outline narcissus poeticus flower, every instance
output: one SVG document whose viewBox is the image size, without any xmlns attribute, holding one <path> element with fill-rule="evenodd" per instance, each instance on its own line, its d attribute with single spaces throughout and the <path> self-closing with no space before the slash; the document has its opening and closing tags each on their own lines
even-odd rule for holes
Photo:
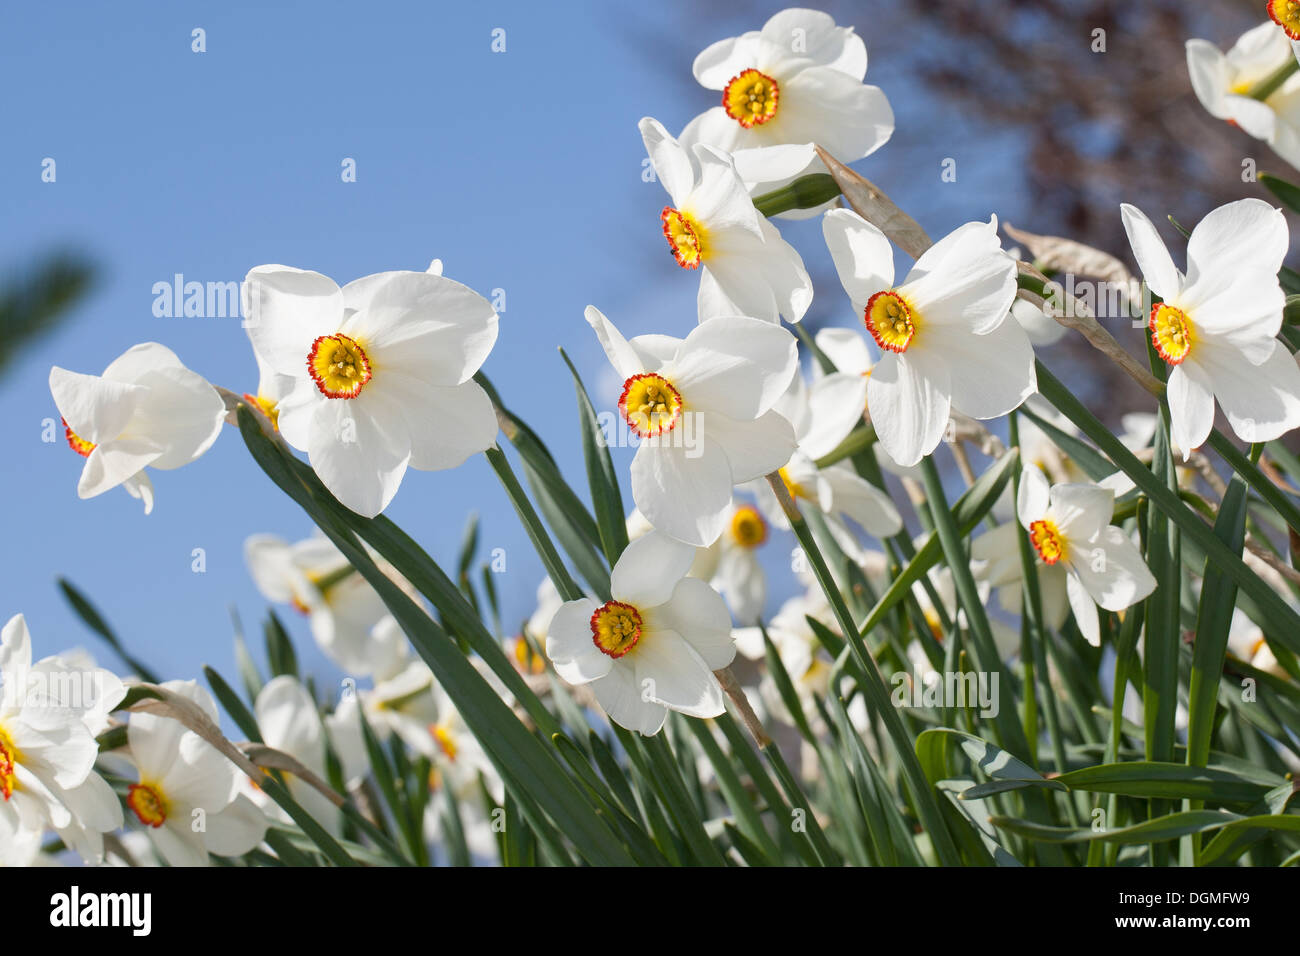
<svg viewBox="0 0 1300 956">
<path fill-rule="evenodd" d="M 1182 449 L 1184 459 L 1207 438 L 1213 426 L 1216 398 L 1237 436 L 1248 442 L 1270 441 L 1300 425 L 1300 370 L 1287 348 L 1277 339 L 1286 298 L 1276 278 L 1289 245 L 1288 226 L 1280 211 L 1259 199 L 1243 199 L 1214 209 L 1195 227 L 1188 242 L 1186 276 L 1177 269 L 1153 224 L 1138 208 L 1124 203 L 1122 209 L 1124 225 L 1147 286 L 1163 300 L 1152 307 L 1148 321 L 1153 347 L 1170 368 L 1167 393 L 1173 441 Z"/>
<path fill-rule="evenodd" d="M 1293 55 L 1286 33 L 1273 22 L 1265 22 L 1244 33 L 1226 54 L 1214 44 L 1204 39 L 1191 39 L 1186 42 L 1186 58 L 1192 87 L 1202 106 L 1214 117 L 1231 123 L 1255 138 L 1266 142 L 1284 159 L 1293 165 L 1300 165 L 1300 73 L 1288 77 L 1262 100 L 1249 96 L 1253 89 L 1292 61 Z M 1284 0 L 1276 7 L 1299 7 L 1290 0 Z"/>
<path fill-rule="evenodd" d="M 560 676 L 570 684 L 588 685 L 612 722 L 648 736 L 658 733 L 670 710 L 697 717 L 717 717 L 725 710 L 722 690 L 712 672 L 730 665 L 735 655 L 730 615 L 720 596 L 702 580 L 685 576 L 695 558 L 695 549 L 654 531 L 630 543 L 614 566 L 611 578 L 611 600 L 602 604 L 588 597 L 563 603 L 549 626 L 545 650 Z"/>
<path fill-rule="evenodd" d="M 631 467 L 632 492 L 637 508 L 656 529 L 689 544 L 706 548 L 722 534 L 734 485 L 779 469 L 797 446 L 791 423 L 771 409 L 797 370 L 797 343 L 793 336 L 778 325 L 742 316 L 721 316 L 697 326 L 684 340 L 662 335 L 638 336 L 629 341 L 593 306 L 585 313 L 613 367 L 624 380 L 618 411 L 640 443 Z"/>
<path fill-rule="evenodd" d="M 246 280 L 248 314 L 245 324 L 258 358 L 270 372 L 292 378 L 294 387 L 276 403 L 278 429 L 291 446 L 305 451 L 322 482 L 345 506 L 367 517 L 376 515 L 390 503 L 408 466 L 424 471 L 453 468 L 493 444 L 498 426 L 489 397 L 472 378 L 495 345 L 498 317 L 486 299 L 456 281 L 426 272 L 387 272 L 361 278 L 340 289 L 333 280 L 321 274 L 278 265 L 253 268 Z"/>
<path fill-rule="evenodd" d="M 667 133 L 658 121 L 647 117 L 639 123 L 648 156 L 672 203 L 661 212 L 662 229 L 672 255 L 682 268 L 700 271 L 698 318 L 702 322 L 722 315 L 748 315 L 778 324 L 782 316 L 791 323 L 800 321 L 812 300 L 812 284 L 799 255 L 754 206 L 728 154 L 707 146 L 685 147 Z"/>
<path fill-rule="evenodd" d="M 171 350 L 153 342 L 136 345 L 111 363 L 100 376 L 77 373 L 55 366 L 49 374 L 50 389 L 63 420 L 69 447 L 86 459 L 78 485 L 79 497 L 90 498 L 119 485 L 144 502 L 146 514 L 153 509 L 153 487 L 143 468 L 173 469 L 194 461 L 210 447 L 220 433 L 226 412 L 223 400 L 206 380 L 185 367 Z"/>
<path fill-rule="evenodd" d="M 230 760 L 198 735 L 170 716 L 133 712 L 126 730 L 131 758 L 139 772 L 139 781 L 128 786 L 126 805 L 149 835 L 158 851 L 171 866 L 207 866 L 209 852 L 224 856 L 240 856 L 257 846 L 265 835 L 269 821 L 250 799 L 239 792 L 242 775 Z M 209 693 L 192 681 L 170 681 L 160 686 L 195 703 L 214 724 L 220 720 L 216 707 Z"/>
<path fill-rule="evenodd" d="M 813 146 L 820 145 L 842 162 L 852 162 L 872 153 L 891 138 L 895 117 L 883 91 L 863 82 L 867 68 L 867 47 L 851 28 L 839 27 L 825 12 L 795 8 L 778 12 L 759 30 L 713 43 L 697 56 L 692 70 L 701 86 L 721 92 L 721 103 L 696 117 L 681 133 L 682 143 L 714 146 L 734 155 L 736 167 L 754 195 L 778 189 L 801 176 L 825 169 Z M 816 214 L 816 209 L 789 213 L 793 219 Z"/>
<path fill-rule="evenodd" d="M 893 251 L 884 233 L 849 209 L 827 211 L 823 220 L 824 234 L 842 283 L 869 334 L 884 354 L 868 377 L 867 404 L 881 446 L 900 466 L 913 466 L 935 449 L 944 436 L 953 409 L 977 419 L 997 418 L 1017 407 L 1037 389 L 1032 347 L 1023 329 L 1009 315 L 1016 292 L 1016 264 L 1001 250 L 995 217 L 989 223 L 973 222 L 958 228 L 922 254 L 901 285 L 894 287 Z"/>
<path fill-rule="evenodd" d="M 1158 585 L 1135 544 L 1120 528 L 1111 525 L 1115 493 L 1098 485 L 1083 483 L 1050 486 L 1045 475 L 1037 468 L 1026 468 L 1022 475 L 1017 505 L 1020 523 L 1028 532 L 1033 546 L 1043 564 L 1065 567 L 1067 598 L 1081 632 L 1092 645 L 1100 644 L 1097 606 L 1114 612 L 1127 608 L 1150 595 Z"/>
</svg>

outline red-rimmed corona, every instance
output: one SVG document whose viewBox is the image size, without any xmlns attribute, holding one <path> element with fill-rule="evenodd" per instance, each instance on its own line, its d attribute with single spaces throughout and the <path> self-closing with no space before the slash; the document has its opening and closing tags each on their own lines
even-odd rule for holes
<svg viewBox="0 0 1300 956">
<path fill-rule="evenodd" d="M 1182 363 L 1191 350 L 1193 339 L 1193 326 L 1186 312 L 1165 303 L 1158 303 L 1153 306 L 1150 316 L 1149 325 L 1153 346 L 1162 359 L 1171 366 L 1176 366 Z"/>
<path fill-rule="evenodd" d="M 1030 540 L 1038 554 L 1047 565 L 1055 565 L 1065 556 L 1065 542 L 1055 523 L 1047 519 L 1041 519 L 1032 522 L 1029 527 Z"/>
<path fill-rule="evenodd" d="M 68 424 L 65 419 L 60 418 L 65 430 L 65 436 L 68 443 L 72 450 L 83 457 L 88 457 L 92 453 L 96 446 L 94 443 L 82 438 L 76 434 Z"/>
<path fill-rule="evenodd" d="M 1300 3 L 1295 0 L 1269 0 L 1266 7 L 1269 17 L 1280 26 L 1289 38 L 1293 40 L 1300 40 Z"/>
<path fill-rule="evenodd" d="M 722 104 L 727 114 L 747 130 L 770 122 L 777 115 L 780 98 L 780 88 L 776 79 L 753 68 L 742 71 L 730 80 L 723 91 Z"/>
<path fill-rule="evenodd" d="M 680 393 L 669 381 L 660 375 L 652 373 L 642 373 L 626 379 L 619 401 L 619 410 L 634 432 L 641 438 L 653 438 L 670 432 L 678 425 L 683 413 L 683 403 Z"/>
<path fill-rule="evenodd" d="M 0 795 L 6 802 L 11 798 L 16 786 L 16 775 L 17 753 L 12 741 L 6 732 L 0 727 Z"/>
<path fill-rule="evenodd" d="M 864 311 L 864 323 L 875 342 L 883 350 L 898 353 L 905 352 L 916 334 L 915 312 L 898 292 L 886 289 L 871 296 Z"/>
<path fill-rule="evenodd" d="M 168 815 L 168 804 L 159 787 L 141 783 L 131 785 L 128 789 L 127 804 L 143 825 L 157 829 L 166 822 Z"/>
<path fill-rule="evenodd" d="M 623 657 L 636 647 L 642 637 L 643 621 L 640 613 L 633 605 L 611 600 L 594 611 L 590 619 L 590 624 L 593 642 L 603 654 L 616 659 Z"/>
<path fill-rule="evenodd" d="M 671 207 L 665 207 L 661 214 L 662 227 L 672 254 L 679 265 L 687 269 L 696 269 L 701 265 L 704 255 L 704 230 L 696 219 L 689 214 Z"/>
<path fill-rule="evenodd" d="M 341 333 L 317 337 L 313 342 L 307 358 L 307 370 L 321 393 L 331 399 L 354 399 L 372 378 L 373 372 L 370 361 L 363 346 L 352 338 Z"/>
</svg>

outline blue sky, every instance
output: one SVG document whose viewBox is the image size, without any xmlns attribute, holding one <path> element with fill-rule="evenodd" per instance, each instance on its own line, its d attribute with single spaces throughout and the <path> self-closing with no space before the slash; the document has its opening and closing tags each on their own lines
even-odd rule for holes
<svg viewBox="0 0 1300 956">
<path fill-rule="evenodd" d="M 696 277 L 674 265 L 660 232 L 661 187 L 643 181 L 638 118 L 654 114 L 673 131 L 716 101 L 689 74 L 694 55 L 711 41 L 758 27 L 781 3 L 697 21 L 694 5 L 676 1 L 633 13 L 601 4 L 336 3 L 291 4 L 138 2 L 127 5 L 25 5 L 0 13 L 0 83 L 6 91 L 6 147 L 0 154 L 4 230 L 0 234 L 0 273 L 11 273 L 53 248 L 81 249 L 99 265 L 99 282 L 66 323 L 23 354 L 0 381 L 8 535 L 0 565 L 0 618 L 26 613 L 40 657 L 79 644 L 118 666 L 64 605 L 54 581 L 64 574 L 90 595 L 132 648 L 166 678 L 196 677 L 205 662 L 233 677 L 231 606 L 255 636 L 266 608 L 243 567 L 242 541 L 256 531 L 303 538 L 313 527 L 259 471 L 231 428 L 198 463 L 154 476 L 157 504 L 150 517 L 121 489 L 81 502 L 74 492 L 82 461 L 61 441 L 42 443 L 43 422 L 57 415 L 46 384 L 51 364 L 94 374 L 138 341 L 161 341 L 213 383 L 240 391 L 256 388 L 256 366 L 239 319 L 155 317 L 153 286 L 181 272 L 188 281 L 237 282 L 255 265 L 277 262 L 320 271 L 341 281 L 388 269 L 422 269 L 439 256 L 448 275 L 488 295 L 505 290 L 499 342 L 484 369 L 511 408 L 537 428 L 580 489 L 584 476 L 572 385 L 555 348 L 562 344 L 582 370 L 598 408 L 612 407 L 611 377 L 581 311 L 594 302 L 629 334 L 653 331 L 684 335 L 695 322 Z M 900 55 L 871 37 L 869 10 L 834 11 L 864 34 L 872 58 L 867 80 L 885 88 L 899 119 L 894 141 L 858 166 L 904 204 L 923 203 L 934 235 L 991 212 L 1013 213 L 1015 144 L 980 132 L 977 119 L 953 114 L 918 90 Z M 452 473 L 409 472 L 388 514 L 447 567 L 454 563 L 468 512 L 482 515 L 482 549 L 505 548 L 507 571 L 496 579 L 508 624 L 529 614 L 541 568 L 482 456 Z M 831 275 L 817 222 L 782 228 L 818 278 Z M 849 325 L 848 302 L 834 280 L 819 283 L 810 319 Z M 306 666 L 327 682 L 339 676 L 311 643 L 304 622 L 286 613 Z M 959 162 L 959 183 L 939 185 L 940 162 L 949 155 Z M 193 29 L 206 30 L 206 53 L 191 51 Z M 57 181 L 41 182 L 42 160 L 56 161 Z M 340 179 L 344 159 L 356 160 L 356 183 Z M 505 30 L 505 53 L 491 51 L 493 29 Z M 625 475 L 632 450 L 621 449 L 614 462 Z M 794 586 L 777 582 L 773 605 Z M 201 547 L 207 571 L 191 570 Z"/>
</svg>

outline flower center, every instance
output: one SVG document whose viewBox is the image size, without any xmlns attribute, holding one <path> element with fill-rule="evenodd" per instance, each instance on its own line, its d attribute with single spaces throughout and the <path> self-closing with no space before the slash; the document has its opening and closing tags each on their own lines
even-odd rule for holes
<svg viewBox="0 0 1300 956">
<path fill-rule="evenodd" d="M 619 409 L 635 433 L 642 438 L 656 437 L 672 430 L 681 419 L 683 406 L 682 398 L 673 385 L 661 376 L 650 372 L 632 376 L 626 380 L 619 401 Z"/>
<path fill-rule="evenodd" d="M 607 655 L 616 659 L 622 657 L 633 649 L 639 641 L 642 633 L 642 619 L 638 610 L 630 605 L 615 601 L 609 601 L 594 612 L 590 620 L 594 643 L 598 649 Z"/>
<path fill-rule="evenodd" d="M 1295 0 L 1268 0 L 1267 11 L 1271 19 L 1283 28 L 1288 37 L 1294 40 L 1300 40 L 1300 3 Z"/>
<path fill-rule="evenodd" d="M 513 650 L 513 655 L 517 664 L 523 672 L 537 675 L 545 672 L 545 659 L 533 650 L 526 638 L 521 635 L 514 639 Z"/>
<path fill-rule="evenodd" d="M 142 783 L 131 785 L 128 789 L 127 804 L 143 825 L 155 828 L 161 827 L 168 817 L 169 807 L 160 788 Z"/>
<path fill-rule="evenodd" d="M 1054 522 L 1045 519 L 1031 522 L 1029 531 L 1031 542 L 1044 562 L 1049 565 L 1054 565 L 1064 557 L 1065 549 L 1065 542 Z"/>
<path fill-rule="evenodd" d="M 1177 366 L 1182 363 L 1190 351 L 1192 344 L 1192 325 L 1186 312 L 1163 303 L 1158 303 L 1153 307 L 1149 323 L 1152 342 L 1157 352 L 1166 363 Z"/>
<path fill-rule="evenodd" d="M 445 727 L 441 725 L 435 725 L 430 728 L 431 733 L 444 756 L 450 761 L 455 762 L 458 751 L 458 747 L 454 739 Z"/>
<path fill-rule="evenodd" d="M 883 291 L 871 296 L 864 313 L 865 325 L 879 347 L 883 350 L 899 353 L 906 351 L 916 332 L 915 316 L 907 303 L 896 291 Z"/>
<path fill-rule="evenodd" d="M 746 69 L 730 80 L 723 92 L 722 103 L 727 114 L 747 129 L 769 122 L 776 116 L 779 100 L 779 86 L 775 80 L 755 69 Z"/>
<path fill-rule="evenodd" d="M 670 207 L 665 207 L 661 214 L 662 228 L 673 256 L 681 267 L 694 270 L 701 264 L 704 254 L 704 231 L 699 222 L 687 213 Z"/>
<path fill-rule="evenodd" d="M 753 549 L 763 544 L 767 536 L 767 526 L 762 516 L 754 506 L 745 505 L 736 509 L 731 519 L 730 530 L 731 535 L 736 544 L 744 548 Z"/>
<path fill-rule="evenodd" d="M 350 399 L 356 397 L 372 376 L 371 365 L 361 345 L 346 335 L 336 334 L 318 337 L 312 344 L 307 360 L 307 368 L 321 393 L 329 398 Z"/>
<path fill-rule="evenodd" d="M 0 795 L 5 801 L 9 800 L 16 787 L 16 768 L 18 760 L 18 755 L 12 740 L 4 729 L 0 727 Z"/>
<path fill-rule="evenodd" d="M 244 393 L 242 397 L 251 405 L 256 406 L 270 421 L 274 427 L 278 430 L 278 408 L 277 403 L 261 395 L 254 395 L 250 393 Z"/>
<path fill-rule="evenodd" d="M 65 436 L 69 445 L 75 452 L 84 457 L 88 457 L 96 446 L 95 443 L 90 442 L 82 438 L 75 433 L 68 424 L 65 419 L 60 418 L 65 430 Z"/>
</svg>

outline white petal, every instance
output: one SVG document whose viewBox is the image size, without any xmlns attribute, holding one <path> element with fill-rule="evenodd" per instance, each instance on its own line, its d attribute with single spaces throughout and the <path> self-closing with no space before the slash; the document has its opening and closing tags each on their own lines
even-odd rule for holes
<svg viewBox="0 0 1300 956">
<path fill-rule="evenodd" d="M 1096 605 L 1077 576 L 1071 572 L 1066 576 L 1066 589 L 1069 605 L 1074 614 L 1076 623 L 1086 640 L 1095 647 L 1100 645 L 1100 632 L 1099 617 Z"/>
<path fill-rule="evenodd" d="M 387 371 L 382 383 L 383 390 L 401 407 L 411 443 L 410 466 L 421 470 L 440 470 L 458 467 L 470 457 L 493 446 L 499 429 L 494 407 L 486 391 L 473 380 L 449 388 L 433 385 L 396 371 Z"/>
<path fill-rule="evenodd" d="M 1189 39 L 1185 45 L 1187 65 L 1192 88 L 1202 106 L 1213 116 L 1219 119 L 1229 118 L 1223 104 L 1225 92 L 1231 87 L 1230 71 L 1225 57 L 1216 45 L 1204 39 Z"/>
<path fill-rule="evenodd" d="M 337 332 L 344 316 L 343 294 L 335 282 L 322 274 L 280 265 L 267 265 L 254 268 L 247 274 L 243 287 L 245 327 L 254 348 L 266 366 L 278 373 L 301 378 L 312 343 L 318 336 Z"/>
<path fill-rule="evenodd" d="M 1016 322 L 1005 320 L 984 335 L 972 335 L 956 328 L 943 328 L 924 347 L 941 355 L 948 366 L 951 385 L 951 403 L 953 408 L 976 419 L 990 419 L 999 417 L 1019 407 L 1037 388 L 1033 348 L 1023 329 Z"/>
<path fill-rule="evenodd" d="M 694 647 L 710 670 L 716 670 L 729 666 L 734 659 L 736 649 L 731 630 L 731 619 L 726 606 L 715 590 L 706 583 L 696 578 L 684 578 L 677 583 L 667 604 L 655 611 L 655 623 L 679 634 Z M 743 556 L 749 558 L 750 571 L 749 580 L 764 581 L 762 571 L 751 553 L 745 552 Z M 756 613 L 761 614 L 763 598 L 759 597 Z"/>
<path fill-rule="evenodd" d="M 192 462 L 208 450 L 221 433 L 226 413 L 224 401 L 204 378 L 184 367 L 179 365 L 160 368 L 142 374 L 137 381 L 149 389 L 123 433 L 122 438 L 135 437 L 148 441 L 162 448 L 164 453 L 151 463 L 153 468 L 172 469 Z"/>
<path fill-rule="evenodd" d="M 657 734 L 666 720 L 667 711 L 662 704 L 643 698 L 643 690 L 637 681 L 635 669 L 629 666 L 614 666 L 605 677 L 591 683 L 591 690 L 612 722 L 648 737 Z"/>
<path fill-rule="evenodd" d="M 799 449 L 810 458 L 818 459 L 835 449 L 863 420 L 863 413 L 866 407 L 867 379 L 860 374 L 832 373 L 814 382 L 809 390 L 808 403 L 811 412 L 810 427 L 799 435 Z"/>
<path fill-rule="evenodd" d="M 1126 203 L 1121 206 L 1123 224 L 1136 260 L 1147 285 L 1158 295 L 1167 300 L 1175 299 L 1182 287 L 1183 281 L 1155 227 L 1146 215 L 1136 207 Z"/>
<path fill-rule="evenodd" d="M 587 321 L 596 333 L 599 341 L 613 367 L 625 380 L 645 370 L 642 359 L 615 326 L 596 307 L 588 305 L 584 314 Z"/>
<path fill-rule="evenodd" d="M 701 416 L 700 425 L 703 441 L 719 447 L 724 451 L 729 464 L 732 483 L 736 484 L 758 478 L 777 470 L 787 463 L 796 450 L 794 430 L 787 420 L 775 411 L 770 411 L 753 421 L 739 421 L 717 414 Z"/>
<path fill-rule="evenodd" d="M 324 757 L 321 720 L 311 697 L 301 683 L 291 675 L 280 675 L 269 681 L 258 694 L 255 704 L 255 715 L 264 742 L 269 746 L 290 754 L 318 773 L 324 767 Z"/>
<path fill-rule="evenodd" d="M 696 182 L 697 174 L 690 152 L 668 133 L 659 121 L 645 116 L 638 125 L 646 150 L 656 174 L 676 207 L 683 198 L 690 194 Z"/>
<path fill-rule="evenodd" d="M 1170 412 L 1171 437 L 1174 444 L 1182 451 L 1184 460 L 1207 439 L 1213 427 L 1215 412 L 1211 380 L 1195 360 L 1190 359 L 1173 368 L 1170 373 L 1167 385 L 1167 396 Z"/>
<path fill-rule="evenodd" d="M 786 389 L 798 366 L 797 342 L 791 334 L 779 326 L 741 315 L 713 319 L 694 328 L 684 341 L 676 357 L 662 372 L 678 390 L 690 410 L 719 413 L 733 419 L 752 420 L 771 408 Z"/>
<path fill-rule="evenodd" d="M 680 448 L 659 439 L 642 442 L 631 465 L 631 479 L 634 502 L 639 510 L 656 529 L 689 544 L 705 548 L 721 534 L 733 484 L 730 464 L 722 449 L 705 441 L 694 449 Z"/>
<path fill-rule="evenodd" d="M 1027 467 L 1022 472 L 1017 503 L 1017 515 L 1022 526 L 1027 530 L 1033 522 L 1041 519 L 1045 516 L 1050 505 L 1050 486 L 1046 477 L 1038 467 Z"/>
<path fill-rule="evenodd" d="M 84 499 L 96 496 L 130 479 L 161 456 L 164 452 L 158 445 L 143 439 L 108 441 L 96 446 L 86 460 L 78 485 L 78 496 Z"/>
<path fill-rule="evenodd" d="M 1214 394 L 1237 435 L 1245 441 L 1254 442 L 1270 441 L 1300 426 L 1300 372 L 1295 359 L 1282 343 L 1275 341 L 1272 356 L 1261 365 L 1253 365 L 1231 350 L 1202 350 L 1197 359 L 1213 381 Z"/>
<path fill-rule="evenodd" d="M 946 328 L 940 331 L 936 326 L 964 328 L 979 334 L 987 333 L 1006 321 L 1016 294 L 1016 264 L 1000 249 L 995 220 L 988 223 L 976 223 L 958 230 L 959 236 L 951 244 L 937 245 L 924 253 L 898 292 L 917 309 L 920 317 L 917 342 L 924 342 L 927 328 L 939 336 L 946 334 Z"/>
<path fill-rule="evenodd" d="M 722 692 L 708 665 L 691 644 L 673 630 L 663 629 L 645 635 L 634 651 L 636 680 L 644 696 L 671 709 L 691 716 L 715 718 L 725 711 Z"/>
<path fill-rule="evenodd" d="M 206 821 L 207 829 L 203 835 L 206 848 L 212 853 L 222 856 L 233 857 L 241 856 L 258 846 L 265 837 L 270 822 L 249 798 L 241 794 L 226 808 L 215 814 L 208 814 Z"/>
<path fill-rule="evenodd" d="M 97 444 L 114 439 L 120 434 L 147 393 L 145 388 L 95 376 L 76 373 L 54 366 L 49 374 L 49 386 L 59 413 L 78 437 Z"/>
<path fill-rule="evenodd" d="M 823 216 L 823 234 L 841 282 L 856 311 L 861 313 L 872 295 L 891 288 L 894 280 L 893 250 L 889 241 L 881 230 L 850 209 L 832 209 Z M 840 366 L 842 371 L 855 370 Z"/>
<path fill-rule="evenodd" d="M 1138 549 L 1122 530 L 1113 526 L 1108 526 L 1077 556 L 1072 552 L 1070 556 L 1070 567 L 1095 603 L 1109 611 L 1119 611 L 1131 606 L 1149 595 L 1155 590 L 1157 583 L 1144 561 Z"/>
<path fill-rule="evenodd" d="M 867 67 L 867 51 L 862 39 L 849 28 L 837 27 L 832 17 L 824 12 L 799 8 L 784 9 L 773 16 L 764 24 L 760 34 L 761 38 L 786 50 L 790 56 L 810 59 L 821 65 L 831 67 L 859 81 L 864 77 Z"/>
<path fill-rule="evenodd" d="M 847 467 L 834 466 L 821 470 L 819 477 L 831 490 L 831 511 L 851 518 L 872 535 L 881 538 L 897 534 L 903 527 L 901 517 L 890 497 Z"/>
<path fill-rule="evenodd" d="M 611 575 L 610 590 L 615 600 L 625 602 L 641 609 L 658 607 L 668 601 L 679 581 L 686 575 L 695 559 L 696 548 L 661 533 L 651 531 L 628 544 L 616 563 Z"/>
<path fill-rule="evenodd" d="M 780 109 L 769 135 L 779 137 L 780 141 L 797 143 L 816 142 L 842 162 L 851 162 L 869 155 L 889 141 L 895 128 L 895 118 L 887 97 L 878 87 L 864 84 L 830 67 L 811 67 L 799 71 L 782 86 Z M 764 126 L 757 130 L 760 136 L 768 132 Z"/>
<path fill-rule="evenodd" d="M 339 399 L 327 401 L 319 406 L 313 418 L 308 452 L 311 465 L 324 484 L 342 504 L 365 517 L 374 517 L 388 505 L 399 487 L 411 455 L 411 444 L 400 408 L 388 404 L 380 393 L 349 400 Z"/>
<path fill-rule="evenodd" d="M 732 77 L 752 66 L 756 62 L 759 37 L 757 30 L 736 38 L 730 38 L 713 43 L 696 57 L 693 64 L 693 73 L 698 82 L 707 89 L 723 90 Z"/>
<path fill-rule="evenodd" d="M 877 364 L 868 383 L 868 408 L 881 445 L 891 458 L 903 466 L 913 466 L 938 446 L 950 420 L 949 376 L 947 367 L 938 362 L 928 362 L 923 354 L 911 355 L 889 353 Z"/>
<path fill-rule="evenodd" d="M 1050 491 L 1051 512 L 1059 530 L 1068 542 L 1086 542 L 1110 523 L 1114 508 L 1114 494 L 1110 489 L 1091 483 L 1056 484 Z"/>
<path fill-rule="evenodd" d="M 1287 224 L 1280 210 L 1260 199 L 1246 198 L 1223 205 L 1210 212 L 1194 228 L 1188 242 L 1187 285 L 1189 289 L 1194 286 L 1199 276 L 1212 274 L 1229 275 L 1244 271 L 1258 271 L 1274 275 L 1278 272 L 1289 245 Z"/>
</svg>

